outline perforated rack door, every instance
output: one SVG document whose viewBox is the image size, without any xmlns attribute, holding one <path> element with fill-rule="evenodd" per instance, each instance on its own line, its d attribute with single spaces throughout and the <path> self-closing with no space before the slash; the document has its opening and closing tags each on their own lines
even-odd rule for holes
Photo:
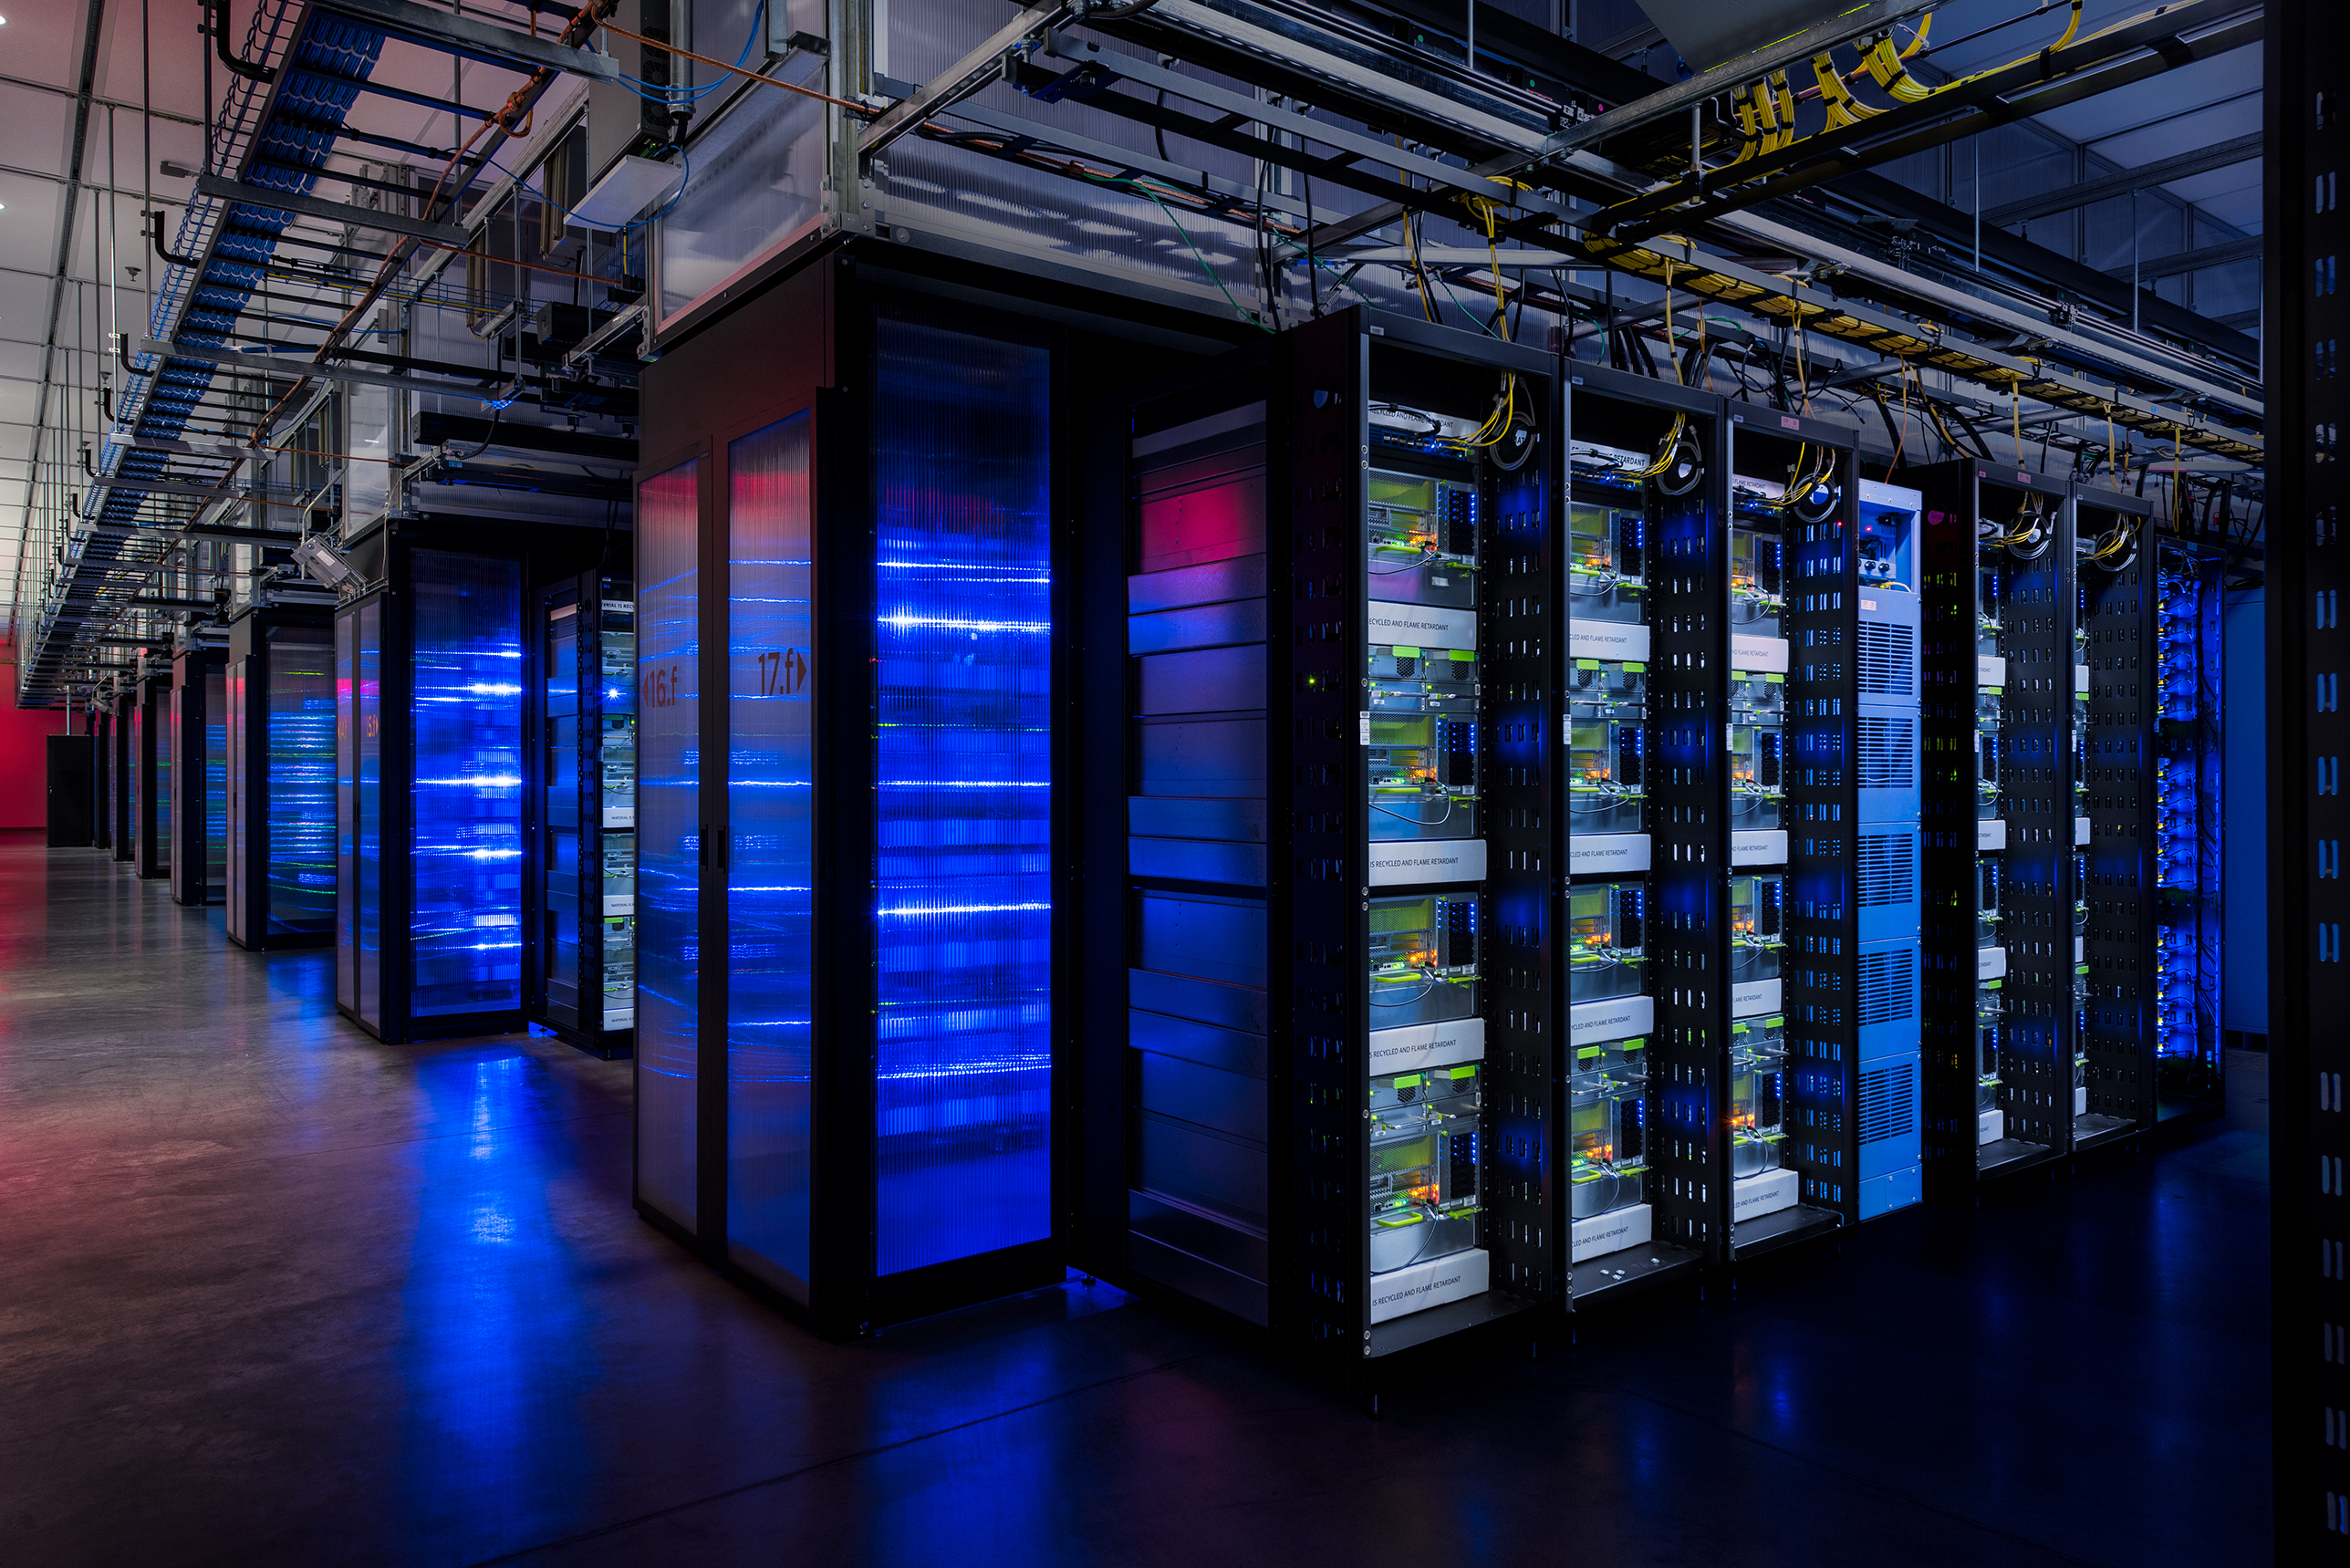
<svg viewBox="0 0 2350 1568">
<path fill-rule="evenodd" d="M 1487 1246 L 1492 1289 L 1540 1302 L 1561 1295 L 1569 1248 L 1554 1182 L 1555 1087 L 1565 1043 L 1565 997 L 1550 981 L 1550 964 L 1563 936 L 1557 889 L 1564 884 L 1564 823 L 1554 814 L 1563 776 L 1555 695 L 1564 684 L 1564 556 L 1558 535 L 1564 441 L 1551 439 L 1518 472 L 1496 476 L 1482 545 L 1484 583 L 1479 623 L 1488 846 L 1488 915 L 1482 941 L 1488 1047 L 1485 1066 Z M 1561 431 L 1565 403 L 1529 378 L 1528 396 L 1540 396 L 1541 430 Z"/>
<path fill-rule="evenodd" d="M 1730 1126 L 1723 1101 L 1731 1010 L 1729 940 L 1730 760 L 1721 741 L 1730 692 L 1728 457 L 1714 420 L 1707 444 L 1708 481 L 1682 498 L 1651 497 L 1649 726 L 1653 756 L 1648 785 L 1652 808 L 1651 917 L 1646 936 L 1657 1023 L 1649 1052 L 1660 1125 L 1651 1130 L 1652 1178 L 1647 1193 L 1659 1216 L 1658 1234 L 1716 1260 L 1723 1244 L 1730 1176 Z"/>
<path fill-rule="evenodd" d="M 2091 687 L 2084 741 L 2085 805 L 2091 825 L 2085 882 L 2075 894 L 2088 902 L 2083 949 L 2089 979 L 2081 1046 L 2088 1058 L 2088 1109 L 2148 1125 L 2153 1120 L 2155 1086 L 2151 1051 L 2156 917 L 2152 848 L 2156 688 L 2151 675 L 2153 550 L 2144 547 L 2119 571 L 2081 568 L 2078 592 Z M 2095 533 L 2102 514 L 2085 499 L 2076 514 L 2076 526 Z"/>
<path fill-rule="evenodd" d="M 1283 417 L 1272 422 L 1269 477 L 1274 512 L 1268 528 L 1269 645 L 1286 653 L 1287 680 L 1268 678 L 1269 774 L 1276 797 L 1286 777 L 1289 808 L 1268 891 L 1274 1022 L 1271 1117 L 1288 1124 L 1288 1137 L 1274 1139 L 1273 1332 L 1316 1356 L 1356 1364 L 1368 1344 L 1364 1197 L 1369 1176 L 1362 1110 L 1367 1071 L 1364 1042 L 1367 816 L 1358 735 L 1365 640 L 1363 514 L 1367 432 L 1367 343 L 1351 313 L 1292 331 L 1284 342 Z"/>
</svg>

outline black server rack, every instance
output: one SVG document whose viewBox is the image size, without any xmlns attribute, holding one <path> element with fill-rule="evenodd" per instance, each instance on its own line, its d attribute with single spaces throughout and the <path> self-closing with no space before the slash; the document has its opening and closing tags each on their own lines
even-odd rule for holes
<svg viewBox="0 0 2350 1568">
<path fill-rule="evenodd" d="M 224 737 L 228 838 L 224 893 L 226 934 L 249 950 L 323 947 L 333 942 L 337 909 L 334 640 L 330 613 L 323 607 L 264 606 L 246 610 L 231 622 L 225 678 Z"/>
<path fill-rule="evenodd" d="M 534 590 L 535 664 L 529 742 L 533 769 L 528 821 L 525 1013 L 568 1043 L 610 1058 L 629 1054 L 634 1039 L 635 962 L 636 653 L 633 586 L 625 575 L 593 570 Z"/>
<path fill-rule="evenodd" d="M 2210 549 L 2164 534 L 2147 500 L 2080 484 L 2074 488 L 2085 701 L 2078 754 L 2083 826 L 2077 855 L 2080 940 L 2076 1099 L 2082 1147 L 2179 1117 L 2217 1114 L 2223 1101 L 2219 1004 L 2221 777 L 2219 765 L 2220 676 L 2220 560 Z"/>
<path fill-rule="evenodd" d="M 47 847 L 91 846 L 94 837 L 91 805 L 95 794 L 96 742 L 91 735 L 70 733 L 45 736 L 45 817 Z"/>
<path fill-rule="evenodd" d="M 1737 408 L 1730 417 L 1731 615 L 1775 616 L 1782 648 L 1765 648 L 1758 630 L 1732 630 L 1731 667 L 1746 673 L 1783 658 L 1786 858 L 1773 911 L 1767 871 L 1733 868 L 1734 951 L 1780 959 L 1779 976 L 1732 978 L 1751 989 L 1734 1012 L 1776 999 L 1778 1012 L 1747 1015 L 1778 1024 L 1784 1099 L 1776 1162 L 1732 1181 L 1731 1257 L 1747 1257 L 1918 1201 L 1919 1156 L 1918 500 L 1916 493 L 1862 479 L 1849 430 L 1777 411 Z M 1774 918 L 1783 930 L 1774 949 L 1765 933 Z"/>
<path fill-rule="evenodd" d="M 182 905 L 203 906 L 224 901 L 226 865 L 225 648 L 197 644 L 174 654 L 169 695 L 172 754 L 172 845 L 169 867 L 173 900 Z"/>
<path fill-rule="evenodd" d="M 1927 1183 L 1935 1199 L 1968 1200 L 1982 1180 L 2021 1173 L 2074 1147 L 2077 1023 L 2080 705 L 2086 692 L 2080 675 L 2074 511 L 2067 480 L 1964 457 L 1924 470 L 1927 639 L 1925 1002 Z M 2095 1138 L 2116 1130 L 2101 1119 L 2076 1129 Z"/>
<path fill-rule="evenodd" d="M 526 564 L 522 548 L 486 530 L 456 531 L 393 522 L 355 544 L 350 554 L 359 587 L 334 611 L 337 1008 L 381 1041 L 400 1042 L 509 1032 L 522 1027 L 524 720 L 529 662 L 523 613 Z"/>
<path fill-rule="evenodd" d="M 136 699 L 129 690 L 118 685 L 109 699 L 110 719 L 108 743 L 108 806 L 110 856 L 116 862 L 130 862 L 135 857 L 136 836 L 133 831 L 132 742 L 135 727 L 132 715 Z"/>
<path fill-rule="evenodd" d="M 1566 1257 L 1559 1116 L 1565 782 L 1555 744 L 1565 647 L 1558 622 L 1564 559 L 1555 535 L 1565 443 L 1556 359 L 1500 342 L 1350 309 L 1133 395 L 1100 443 L 1126 522 L 1127 557 L 1092 563 L 1093 644 L 1124 652 L 1124 681 L 1098 683 L 1094 734 L 1090 794 L 1127 797 L 1126 821 L 1096 836 L 1087 972 L 1125 978 L 1098 991 L 1088 1082 L 1124 1086 L 1093 1100 L 1088 1143 L 1123 1155 L 1095 1186 L 1097 1267 L 1221 1310 L 1353 1380 L 1370 1380 L 1378 1357 L 1563 1299 Z"/>
<path fill-rule="evenodd" d="M 171 673 L 168 670 L 142 670 L 132 691 L 130 771 L 133 862 L 139 877 L 159 879 L 170 877 L 173 845 L 173 752 L 171 727 Z"/>
<path fill-rule="evenodd" d="M 717 333 L 685 341 L 646 372 L 647 421 L 635 514 L 638 688 L 635 1201 L 640 1212 L 819 1332 L 840 1336 L 1062 1279 L 1066 1244 L 1055 1196 L 1055 1057 L 1072 1025 L 1058 1009 L 1069 857 L 1059 849 L 1066 625 L 1059 613 L 1074 525 L 1061 521 L 1057 387 L 1070 365 L 1062 328 L 928 296 L 836 257 L 780 280 Z"/>
<path fill-rule="evenodd" d="M 93 746 L 91 794 L 91 846 L 110 851 L 112 846 L 112 764 L 114 718 L 111 702 L 95 695 L 86 721 L 86 732 Z"/>
<path fill-rule="evenodd" d="M 1775 1122 L 1732 1125 L 1731 1051 L 1765 1039 L 1770 1006 L 1733 1020 L 1729 873 L 1733 833 L 1767 833 L 1777 814 L 1777 762 L 1733 804 L 1731 771 L 1718 737 L 1731 701 L 1731 629 L 1721 612 L 1730 580 L 1722 402 L 1706 394 L 1594 366 L 1573 367 L 1567 392 L 1570 436 L 1564 516 L 1565 668 L 1555 732 L 1565 749 L 1566 915 L 1560 951 L 1568 1017 L 1563 1076 L 1572 1303 L 1585 1305 L 1610 1291 L 1689 1273 L 1721 1258 L 1731 1169 L 1775 1154 Z"/>
</svg>

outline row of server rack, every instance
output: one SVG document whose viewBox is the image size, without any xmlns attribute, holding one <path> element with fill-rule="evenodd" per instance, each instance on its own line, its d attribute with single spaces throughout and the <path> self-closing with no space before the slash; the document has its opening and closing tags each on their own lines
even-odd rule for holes
<svg viewBox="0 0 2350 1568">
<path fill-rule="evenodd" d="M 1844 427 L 1410 324 L 1336 318 L 1135 395 L 1125 410 L 1126 560 L 1092 607 L 1125 620 L 1116 752 L 1099 756 L 1089 786 L 1127 796 L 1118 908 L 1093 907 L 1088 971 L 1127 976 L 1088 1022 L 1123 1045 L 1123 1268 L 1328 1358 L 1371 1359 L 1492 1319 L 1720 1266 L 2063 1159 L 2217 1099 L 2219 560 L 2160 532 L 2145 501 L 1968 457 L 1872 481 Z"/>
<path fill-rule="evenodd" d="M 535 1024 L 602 1055 L 627 1054 L 634 1038 L 634 596 L 625 570 L 574 569 L 583 546 L 548 550 L 395 524 L 356 545 L 347 566 L 353 593 L 250 607 L 219 628 L 183 632 L 169 659 L 145 659 L 90 715 L 95 839 L 142 877 L 168 878 L 176 903 L 221 907 L 225 938 L 249 950 L 334 947 L 338 1008 L 377 1037 L 391 1042 L 496 1033 Z"/>
<path fill-rule="evenodd" d="M 1198 1304 L 1355 1378 L 1394 1354 L 1520 1314 L 1608 1303 L 2125 1142 L 2218 1104 L 2219 561 L 2166 533 L 2143 500 L 1973 458 L 1864 474 L 1854 429 L 1367 310 L 1340 312 L 1216 358 L 1188 358 L 937 296 L 843 256 L 796 274 L 649 369 L 631 569 L 531 536 L 396 523 L 355 544 L 336 606 L 258 611 L 136 685 L 105 716 L 115 840 L 146 874 L 225 860 L 232 936 L 333 942 L 341 1010 L 387 1041 L 543 1024 L 590 1049 L 635 1048 L 638 1211 L 783 1307 L 839 1334 L 1087 1272 Z"/>
</svg>

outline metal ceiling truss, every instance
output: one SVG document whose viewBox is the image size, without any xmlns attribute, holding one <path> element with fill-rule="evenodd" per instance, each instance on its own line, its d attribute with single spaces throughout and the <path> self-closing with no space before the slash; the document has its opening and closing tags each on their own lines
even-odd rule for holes
<svg viewBox="0 0 2350 1568">
<path fill-rule="evenodd" d="M 21 614 L 20 704 L 57 703 L 126 615 L 214 609 L 213 600 L 139 597 L 160 573 L 206 576 L 181 555 L 183 546 L 201 544 L 293 545 L 303 534 L 234 523 L 235 510 L 302 509 L 317 497 L 268 487 L 246 465 L 272 457 L 271 430 L 305 420 L 336 383 L 504 401 L 544 389 L 546 379 L 411 359 L 347 346 L 359 309 L 382 295 L 420 244 L 466 254 L 470 234 L 452 221 L 468 189 L 557 72 L 618 81 L 618 64 L 585 47 L 591 32 L 577 5 L 536 1 L 532 9 L 565 16 L 561 31 L 533 35 L 408 0 L 263 0 L 251 21 L 218 113 L 208 128 L 207 162 L 168 247 L 159 213 L 150 232 L 159 268 L 156 304 L 144 337 L 117 345 L 113 423 L 34 613 Z M 527 74 L 526 86 L 500 110 L 462 105 L 370 79 L 390 38 Z M 365 93 L 489 123 L 466 154 L 350 130 L 346 118 Z M 345 142 L 447 165 L 430 190 L 328 166 Z M 201 417 L 244 439 L 237 446 L 182 439 Z M 316 195 L 320 181 L 381 194 L 377 207 Z M 461 303 L 402 288 L 400 303 L 452 309 Z M 244 326 L 323 333 L 323 341 L 293 343 Z M 381 250 L 350 244 L 352 229 L 385 236 Z M 479 482 L 523 486 L 526 478 L 484 472 Z M 298 223 L 331 225 L 326 236 L 293 233 Z M 307 296 L 267 286 L 272 281 L 321 291 Z M 318 388 L 306 407 L 293 406 L 306 386 Z M 290 304 L 334 320 L 273 309 Z"/>
</svg>

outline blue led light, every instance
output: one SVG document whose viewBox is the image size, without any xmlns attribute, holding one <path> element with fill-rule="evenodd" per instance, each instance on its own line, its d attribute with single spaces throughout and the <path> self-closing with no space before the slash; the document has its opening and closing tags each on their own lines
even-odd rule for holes
<svg viewBox="0 0 2350 1568">
<path fill-rule="evenodd" d="M 501 1011 L 520 1006 L 523 704 L 520 685 L 490 678 L 498 665 L 522 657 L 521 570 L 518 562 L 419 549 L 411 556 L 413 589 L 412 718 L 414 734 L 411 862 L 411 1014 L 420 1017 Z"/>
<path fill-rule="evenodd" d="M 329 644 L 317 632 L 270 631 L 261 651 L 267 663 L 265 739 L 267 805 L 265 879 L 268 929 L 278 932 L 317 933 L 332 929 L 335 890 L 333 772 L 334 692 Z"/>
<path fill-rule="evenodd" d="M 877 1272 L 889 1274 L 1049 1237 L 1051 986 L 1049 359 L 1047 352 L 904 320 L 878 322 L 874 472 L 884 596 L 875 628 L 877 722 Z"/>
</svg>

